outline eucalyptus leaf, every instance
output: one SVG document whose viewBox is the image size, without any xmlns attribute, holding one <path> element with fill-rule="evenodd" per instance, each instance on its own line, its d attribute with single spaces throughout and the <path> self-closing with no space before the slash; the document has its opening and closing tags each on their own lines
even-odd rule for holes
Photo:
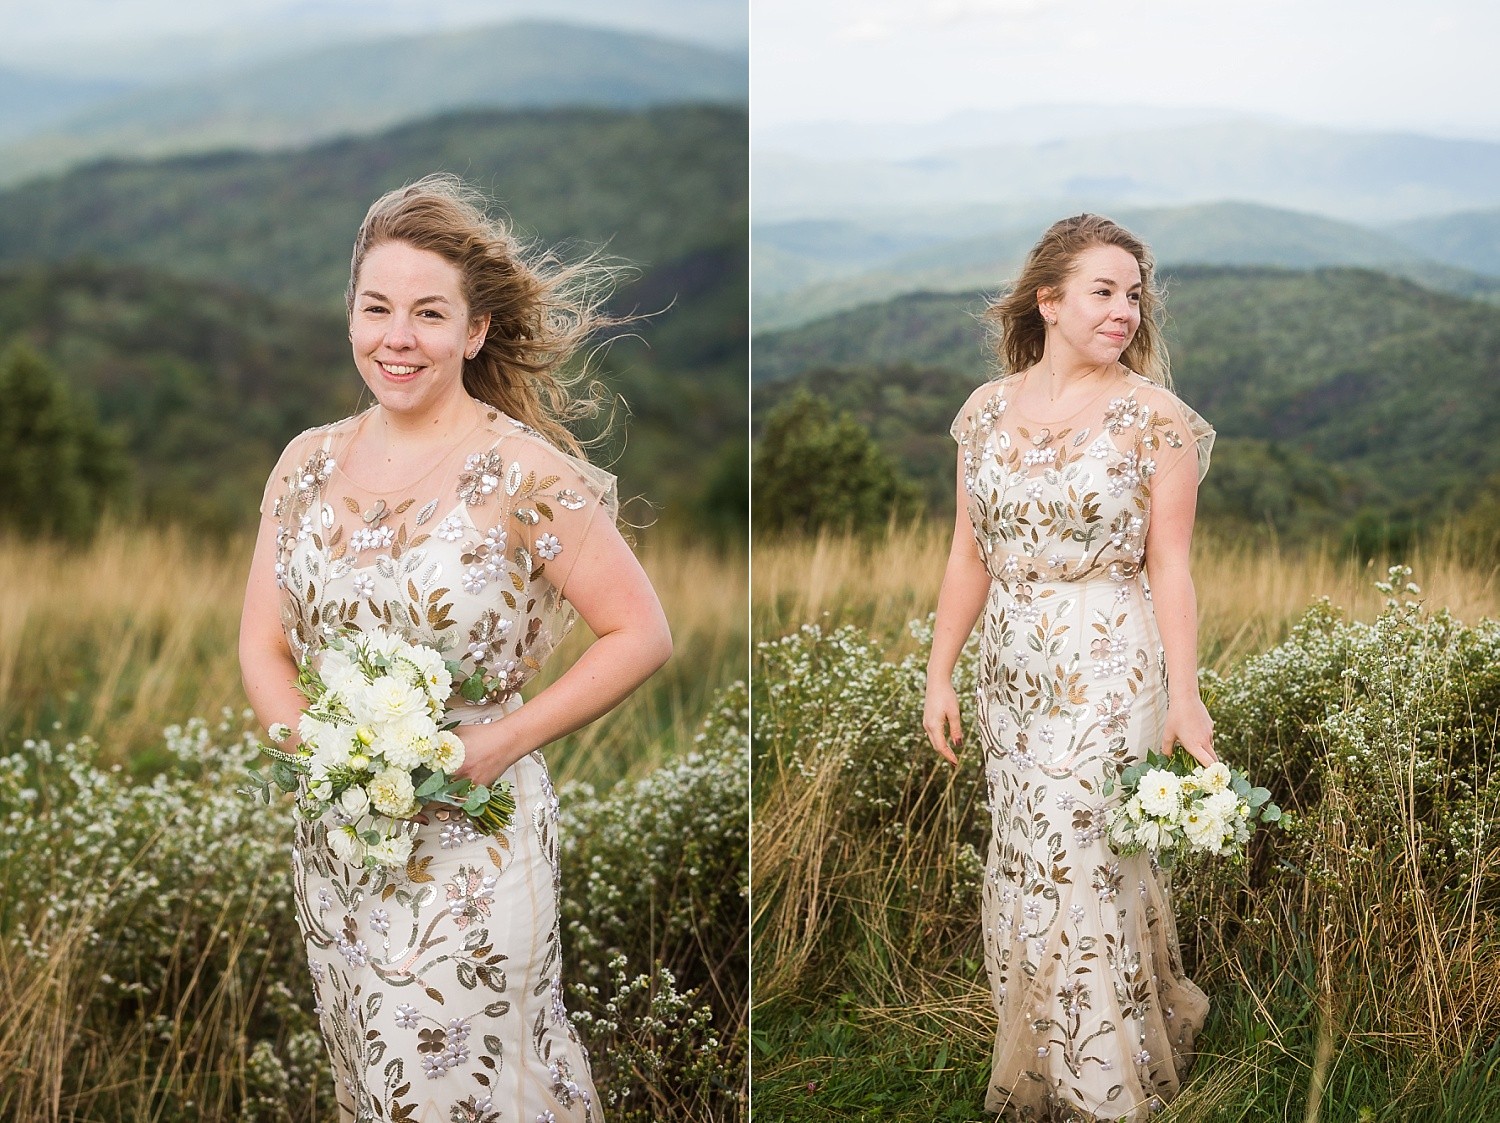
<svg viewBox="0 0 1500 1123">
<path fill-rule="evenodd" d="M 292 766 L 282 761 L 276 761 L 272 764 L 271 771 L 272 778 L 283 791 L 290 792 L 296 790 L 298 783 L 298 774 Z"/>
</svg>

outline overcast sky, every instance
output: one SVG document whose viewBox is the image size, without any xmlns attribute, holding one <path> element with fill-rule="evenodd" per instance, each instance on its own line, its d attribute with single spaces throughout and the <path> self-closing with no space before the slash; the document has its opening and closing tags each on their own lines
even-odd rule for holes
<svg viewBox="0 0 1500 1123">
<path fill-rule="evenodd" d="M 518 18 L 556 18 L 642 30 L 728 44 L 745 40 L 745 0 L 222 0 L 0 0 L 0 59 L 10 64 L 49 67 L 73 58 L 89 65 L 98 51 L 113 44 L 132 46 L 155 40 L 244 34 L 258 40 L 283 32 L 292 40 L 406 32 L 442 32 Z"/>
<path fill-rule="evenodd" d="M 1032 105 L 1116 103 L 1221 108 L 1268 113 L 1313 123 L 1411 129 L 1500 140 L 1500 96 L 1495 95 L 1494 57 L 1500 50 L 1500 4 L 1490 0 L 952 0 L 749 0 L 752 41 L 752 116 L 756 129 L 817 120 L 922 121 L 965 109 L 1010 109 Z M 245 27 L 260 37 L 291 29 L 447 30 L 524 15 L 551 15 L 722 37 L 742 25 L 745 0 L 232 0 L 0 0 L 0 60 L 45 64 L 134 40 L 214 34 Z"/>
<path fill-rule="evenodd" d="M 1289 117 L 1302 122 L 1419 131 L 1500 140 L 1500 104 L 1493 61 L 1500 48 L 1500 4 L 1489 0 L 936 0 L 751 0 L 753 129 L 817 120 L 928 121 L 963 109 L 1011 109 L 1030 105 L 1121 104 L 1223 108 Z"/>
</svg>

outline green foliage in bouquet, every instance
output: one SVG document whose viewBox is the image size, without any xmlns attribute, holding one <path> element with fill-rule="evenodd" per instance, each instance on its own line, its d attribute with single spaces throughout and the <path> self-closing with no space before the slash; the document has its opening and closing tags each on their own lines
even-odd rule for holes
<svg viewBox="0 0 1500 1123">
<path fill-rule="evenodd" d="M 1119 790 L 1121 796 L 1110 812 L 1109 828 L 1112 845 L 1120 855 L 1152 850 L 1160 867 L 1169 869 L 1188 854 L 1203 852 L 1221 856 L 1239 854 L 1256 825 L 1279 823 L 1282 814 L 1266 788 L 1254 786 L 1245 773 L 1220 762 L 1201 767 L 1184 751 L 1166 755 L 1149 748 L 1145 760 L 1124 767 L 1117 778 L 1107 778 L 1102 792 L 1107 798 Z"/>
<path fill-rule="evenodd" d="M 273 785 L 286 793 L 296 792 L 298 811 L 306 820 L 318 819 L 336 807 L 350 823 L 330 835 L 341 857 L 386 865 L 404 864 L 410 843 L 368 817 L 371 809 L 391 819 L 410 819 L 425 804 L 442 804 L 461 809 L 490 834 L 510 826 L 516 807 L 509 783 L 479 785 L 466 778 L 454 779 L 449 775 L 463 763 L 464 746 L 454 733 L 458 721 L 437 724 L 452 693 L 475 702 L 489 695 L 493 684 L 481 667 L 467 674 L 456 660 L 444 660 L 437 651 L 377 628 L 369 633 L 346 631 L 331 637 L 319 653 L 321 664 L 310 654 L 299 663 L 296 688 L 309 701 L 298 724 L 303 743 L 293 752 L 265 746 L 261 750 L 271 761 L 269 777 L 252 770 L 247 796 L 269 803 Z M 364 694 L 387 682 L 409 705 L 421 690 L 420 705 L 404 717 L 412 731 L 407 738 L 399 717 L 391 716 L 388 727 Z M 276 724 L 269 731 L 272 740 L 284 743 L 292 734 L 288 727 Z M 331 684 L 325 678 L 325 670 L 339 677 Z"/>
</svg>

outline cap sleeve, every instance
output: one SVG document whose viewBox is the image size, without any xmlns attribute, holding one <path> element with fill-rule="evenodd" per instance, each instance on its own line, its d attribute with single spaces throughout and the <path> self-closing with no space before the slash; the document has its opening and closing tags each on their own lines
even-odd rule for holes
<svg viewBox="0 0 1500 1123">
<path fill-rule="evenodd" d="M 999 379 L 982 384 L 972 392 L 954 418 L 949 430 L 950 436 L 962 446 L 974 431 L 979 414 L 997 392 L 1000 384 Z"/>
<path fill-rule="evenodd" d="M 510 500 L 510 518 L 518 546 L 532 556 L 531 580 L 544 580 L 565 597 L 568 579 L 588 537 L 598 528 L 613 526 L 618 512 L 617 479 L 607 471 L 560 450 L 538 436 L 529 436 L 511 443 L 504 485 Z"/>
<path fill-rule="evenodd" d="M 1156 431 L 1157 441 L 1156 459 L 1158 479 L 1165 476 L 1185 463 L 1195 464 L 1197 482 L 1201 483 L 1208 470 L 1216 432 L 1208 422 L 1188 405 L 1169 392 L 1162 390 L 1158 396 L 1157 411 L 1160 424 Z"/>
<path fill-rule="evenodd" d="M 280 455 L 267 480 L 259 508 L 262 518 L 278 518 L 286 512 L 287 504 L 303 489 L 301 481 L 313 455 L 323 447 L 322 438 L 329 427 L 321 427 L 304 431 L 288 443 Z M 312 465 L 315 472 L 320 466 Z"/>
</svg>

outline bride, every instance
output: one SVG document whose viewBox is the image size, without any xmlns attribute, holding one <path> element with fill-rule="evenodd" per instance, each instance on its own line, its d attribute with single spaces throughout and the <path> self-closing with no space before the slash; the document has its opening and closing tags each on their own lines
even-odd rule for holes
<svg viewBox="0 0 1500 1123">
<path fill-rule="evenodd" d="M 243 609 L 240 652 L 245 688 L 260 722 L 295 725 L 304 701 L 295 688 L 297 665 L 337 630 L 384 627 L 438 649 L 495 684 L 479 703 L 454 697 L 448 711 L 466 750 L 459 774 L 481 784 L 509 780 L 518 806 L 510 827 L 488 836 L 459 812 L 423 815 L 406 868 L 375 871 L 345 863 L 328 845 L 328 823 L 299 824 L 293 850 L 296 903 L 320 1025 L 334 1069 L 341 1119 L 551 1123 L 602 1118 L 585 1051 L 563 1006 L 558 923 L 558 806 L 541 748 L 612 709 L 664 663 L 672 649 L 668 627 L 651 584 L 617 528 L 614 477 L 587 462 L 564 423 L 576 410 L 559 371 L 601 321 L 588 267 L 528 258 L 457 179 L 433 176 L 383 196 L 371 206 L 355 242 L 347 299 L 352 359 L 376 403 L 359 415 L 301 434 L 288 445 L 267 484 Z M 565 673 L 522 705 L 521 694 L 579 615 L 597 638 Z"/>
<path fill-rule="evenodd" d="M 1142 1119 L 1174 1096 L 1189 1067 L 1195 1036 L 1207 1015 L 1207 998 L 1183 973 L 1166 885 L 1147 853 L 1120 857 L 1107 844 L 1105 782 L 1155 748 L 1169 754 L 1178 743 L 1201 763 L 1213 762 L 1212 726 L 1197 683 L 1195 596 L 1188 563 L 1198 484 L 1207 467 L 1214 430 L 1167 388 L 1152 257 L 1143 243 L 1107 218 L 1084 214 L 1052 225 L 1033 249 L 1012 292 L 988 313 L 999 326 L 1005 375 L 976 390 L 951 429 L 959 444 L 956 524 L 939 600 L 927 679 L 924 727 L 936 751 L 954 764 L 962 730 L 951 674 L 968 635 L 982 616 L 977 714 L 993 826 L 982 903 L 985 956 L 998 1020 L 987 1108 L 1025 1120 Z"/>
</svg>

